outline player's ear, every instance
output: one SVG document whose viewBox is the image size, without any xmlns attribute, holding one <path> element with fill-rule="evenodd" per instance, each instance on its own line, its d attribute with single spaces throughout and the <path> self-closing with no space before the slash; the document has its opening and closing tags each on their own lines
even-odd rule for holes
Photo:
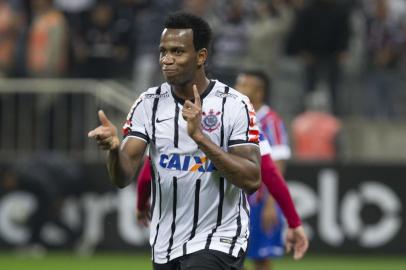
<svg viewBox="0 0 406 270">
<path fill-rule="evenodd" d="M 205 48 L 203 48 L 199 50 L 197 54 L 197 63 L 198 67 L 200 67 L 204 65 L 207 59 L 208 55 L 208 50 Z"/>
</svg>

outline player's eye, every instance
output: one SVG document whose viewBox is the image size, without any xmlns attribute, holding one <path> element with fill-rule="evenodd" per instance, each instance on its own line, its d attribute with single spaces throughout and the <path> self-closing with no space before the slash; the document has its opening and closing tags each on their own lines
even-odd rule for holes
<svg viewBox="0 0 406 270">
<path fill-rule="evenodd" d="M 177 47 L 174 51 L 175 55 L 179 55 L 178 56 L 182 54 L 183 52 L 184 51 L 178 48 Z"/>
</svg>

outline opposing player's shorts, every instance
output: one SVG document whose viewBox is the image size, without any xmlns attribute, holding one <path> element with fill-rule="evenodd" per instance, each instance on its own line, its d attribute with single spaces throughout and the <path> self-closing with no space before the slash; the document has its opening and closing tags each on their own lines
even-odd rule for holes
<svg viewBox="0 0 406 270">
<path fill-rule="evenodd" d="M 248 248 L 247 257 L 251 259 L 260 259 L 280 257 L 284 254 L 283 232 L 284 224 L 284 219 L 281 210 L 277 205 L 277 212 L 279 223 L 268 232 L 264 232 L 262 228 L 261 221 L 261 216 L 262 210 L 264 206 L 264 201 L 262 200 L 252 205 L 251 204 L 250 221 L 250 236 Z"/>
</svg>

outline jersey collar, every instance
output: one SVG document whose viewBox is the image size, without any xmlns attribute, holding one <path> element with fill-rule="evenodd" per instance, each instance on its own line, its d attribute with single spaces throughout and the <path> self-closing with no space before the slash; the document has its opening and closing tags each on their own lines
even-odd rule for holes
<svg viewBox="0 0 406 270">
<path fill-rule="evenodd" d="M 201 101 L 210 93 L 213 88 L 215 84 L 215 82 L 214 80 L 210 80 L 210 82 L 204 92 L 200 95 Z M 181 104 L 183 105 L 185 101 L 185 100 L 177 96 L 175 92 L 174 91 L 172 86 L 170 86 L 172 95 L 176 102 Z M 190 100 L 193 102 L 194 102 L 194 99 Z"/>
</svg>

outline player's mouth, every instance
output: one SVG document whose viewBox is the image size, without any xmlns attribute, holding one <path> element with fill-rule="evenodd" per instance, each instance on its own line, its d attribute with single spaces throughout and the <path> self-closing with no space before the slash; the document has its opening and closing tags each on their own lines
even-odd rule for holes
<svg viewBox="0 0 406 270">
<path fill-rule="evenodd" d="M 167 76 L 173 76 L 177 74 L 177 71 L 174 69 L 162 69 L 163 73 Z"/>
</svg>

